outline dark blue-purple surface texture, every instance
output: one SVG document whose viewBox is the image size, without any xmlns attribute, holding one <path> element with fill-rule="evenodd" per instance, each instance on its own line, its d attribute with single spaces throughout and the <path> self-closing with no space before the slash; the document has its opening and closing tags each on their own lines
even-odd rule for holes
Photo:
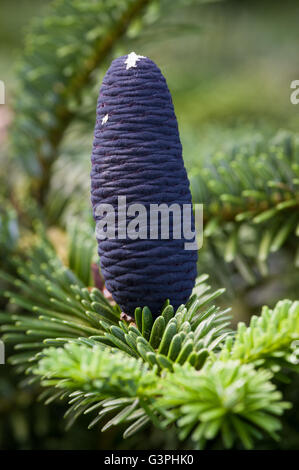
<svg viewBox="0 0 299 470">
<path fill-rule="evenodd" d="M 159 68 L 148 58 L 132 54 L 121 57 L 113 61 L 103 80 L 97 104 L 97 114 L 92 155 L 91 186 L 91 197 L 94 215 L 97 222 L 95 210 L 98 204 L 108 203 L 113 205 L 117 212 L 118 196 L 126 196 L 127 207 L 133 203 L 142 203 L 148 208 L 150 204 L 192 204 L 188 178 L 184 166 L 177 122 L 170 93 L 165 80 Z M 133 314 L 136 307 L 148 306 L 155 317 L 159 314 L 166 299 L 176 308 L 187 301 L 193 288 L 196 275 L 197 251 L 184 249 L 185 239 L 161 239 L 161 233 L 158 239 L 116 239 L 97 240 L 101 269 L 107 288 L 125 313 Z"/>
</svg>

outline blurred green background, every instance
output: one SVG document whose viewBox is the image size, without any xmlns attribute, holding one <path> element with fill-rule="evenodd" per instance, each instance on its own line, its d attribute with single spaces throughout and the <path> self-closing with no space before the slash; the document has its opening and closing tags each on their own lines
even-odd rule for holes
<svg viewBox="0 0 299 470">
<path fill-rule="evenodd" d="M 195 159 L 206 158 L 209 152 L 222 151 L 236 143 L 271 134 L 280 127 L 297 131 L 299 119 L 298 108 L 290 103 L 290 82 L 297 78 L 297 47 L 299 36 L 297 21 L 299 10 L 298 2 L 288 0 L 282 3 L 277 1 L 236 1 L 203 2 L 188 2 L 184 7 L 178 2 L 150 28 L 145 28 L 135 40 L 133 27 L 127 48 L 152 58 L 159 66 L 166 77 L 172 94 L 184 149 L 184 156 L 187 166 Z M 12 99 L 15 85 L 14 64 L 22 49 L 26 30 L 33 17 L 45 14 L 49 0 L 1 0 L 0 35 L 0 66 L 1 78 L 6 83 L 8 107 Z"/>
<path fill-rule="evenodd" d="M 204 2 L 188 1 L 184 3 L 173 1 L 173 6 L 165 10 L 155 23 L 139 31 L 138 20 L 133 24 L 127 37 L 120 47 L 114 50 L 114 56 L 132 51 L 148 56 L 158 64 L 166 78 L 172 95 L 179 124 L 186 166 L 189 171 L 199 160 L 208 160 L 209 156 L 219 151 L 226 152 L 242 144 L 249 145 L 263 141 L 283 129 L 296 132 L 299 124 L 299 107 L 290 104 L 290 82 L 298 77 L 298 54 L 299 32 L 298 25 L 299 3 L 295 1 L 251 1 L 229 0 L 216 2 Z M 99 430 L 89 431 L 83 419 L 66 434 L 63 428 L 63 406 L 45 407 L 36 403 L 36 395 L 30 391 L 16 389 L 18 380 L 1 367 L 0 388 L 0 448 L 42 448 L 110 448 L 116 446 L 124 448 L 143 448 L 142 443 L 147 439 L 147 446 L 173 448 L 175 436 L 168 435 L 169 442 L 165 442 L 165 436 L 159 434 L 142 436 L 123 443 L 118 432 L 100 435 Z M 17 84 L 15 70 L 17 59 L 22 53 L 26 31 L 32 19 L 45 14 L 50 0 L 1 0 L 0 11 L 0 78 L 6 84 L 6 104 L 0 107 L 0 158 L 6 158 L 4 150 L 8 144 L 6 131 L 12 116 L 12 105 Z M 63 143 L 62 158 L 57 164 L 57 170 L 71 159 L 79 167 L 75 177 L 82 190 L 83 205 L 89 206 L 89 176 L 90 154 L 95 113 L 95 97 L 105 70 L 100 71 L 94 95 L 85 97 L 82 113 L 68 131 Z M 291 439 L 287 424 L 282 446 L 299 448 L 297 431 L 292 428 Z M 262 301 L 255 298 L 252 302 L 259 305 Z M 295 424 L 297 412 L 292 415 Z M 287 393 L 294 394 L 294 388 Z"/>
</svg>

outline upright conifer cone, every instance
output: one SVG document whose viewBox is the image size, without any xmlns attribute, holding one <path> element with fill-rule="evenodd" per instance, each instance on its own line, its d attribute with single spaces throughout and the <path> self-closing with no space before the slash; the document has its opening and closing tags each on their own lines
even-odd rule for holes
<svg viewBox="0 0 299 470">
<path fill-rule="evenodd" d="M 111 204 L 115 209 L 118 223 L 118 196 L 126 196 L 127 209 L 133 203 L 143 204 L 149 211 L 149 204 L 179 204 L 182 209 L 185 204 L 191 205 L 191 197 L 188 178 L 184 166 L 178 128 L 171 97 L 165 80 L 159 68 L 148 58 L 131 53 L 113 61 L 103 80 L 97 104 L 97 113 L 92 156 L 91 187 L 91 197 L 95 221 L 100 220 L 96 208 L 100 204 Z M 197 250 L 185 250 L 186 239 L 173 239 L 172 232 L 174 218 L 170 217 L 171 223 L 169 239 L 162 239 L 160 231 L 157 239 L 149 239 L 149 224 L 150 220 L 148 215 L 148 239 L 120 239 L 117 229 L 115 239 L 98 240 L 98 249 L 102 273 L 105 279 L 107 288 L 125 313 L 132 314 L 136 307 L 148 306 L 154 315 L 158 315 L 166 298 L 176 308 L 187 301 L 194 285 L 196 270 Z M 192 215 L 192 228 L 195 222 Z"/>
</svg>

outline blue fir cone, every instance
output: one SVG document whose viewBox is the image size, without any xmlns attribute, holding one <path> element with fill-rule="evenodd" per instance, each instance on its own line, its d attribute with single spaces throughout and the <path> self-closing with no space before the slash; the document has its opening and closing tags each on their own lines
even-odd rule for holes
<svg viewBox="0 0 299 470">
<path fill-rule="evenodd" d="M 91 186 L 91 195 L 94 217 L 97 223 L 104 218 L 96 209 L 101 204 L 110 204 L 115 210 L 117 223 L 120 217 L 118 196 L 125 196 L 127 207 L 131 204 L 143 204 L 148 210 L 151 204 L 178 204 L 182 209 L 185 204 L 192 205 L 188 179 L 183 160 L 177 122 L 170 93 L 165 80 L 159 68 L 148 58 L 131 53 L 113 61 L 103 80 L 97 104 L 97 114 L 92 155 Z M 121 238 L 117 227 L 114 238 L 98 239 L 98 250 L 101 268 L 107 287 L 113 298 L 126 314 L 132 315 L 136 307 L 148 306 L 156 317 L 167 298 L 175 309 L 188 300 L 195 282 L 196 272 L 197 250 L 185 250 L 185 237 L 164 239 L 159 231 L 158 239 L 149 238 L 149 226 L 146 238 Z M 174 225 L 175 217 L 170 217 L 170 236 Z M 192 228 L 194 224 L 192 211 L 190 211 Z"/>
</svg>

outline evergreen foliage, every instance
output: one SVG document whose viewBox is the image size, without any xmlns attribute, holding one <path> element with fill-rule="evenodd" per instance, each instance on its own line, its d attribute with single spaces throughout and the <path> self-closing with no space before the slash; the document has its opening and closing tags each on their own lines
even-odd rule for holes
<svg viewBox="0 0 299 470">
<path fill-rule="evenodd" d="M 298 268 L 299 252 L 297 246 L 297 239 L 299 232 L 299 217 L 298 213 L 299 201 L 298 191 L 299 161 L 298 142 L 297 137 L 286 132 L 282 132 L 266 145 L 260 146 L 256 145 L 254 149 L 245 147 L 237 148 L 230 154 L 217 154 L 208 159 L 208 163 L 203 163 L 201 167 L 194 168 L 190 174 L 192 192 L 194 202 L 204 203 L 204 236 L 209 246 L 210 254 L 216 260 L 222 257 L 227 264 L 234 261 L 239 271 L 250 284 L 255 282 L 256 274 L 253 269 L 256 264 L 263 276 L 268 273 L 267 260 L 271 253 L 276 253 L 287 244 L 295 249 L 294 263 Z"/>
<path fill-rule="evenodd" d="M 220 433 L 225 447 L 231 448 L 236 438 L 240 439 L 245 448 L 252 448 L 254 439 L 261 437 L 261 431 L 269 433 L 273 438 L 277 438 L 277 432 L 280 428 L 280 423 L 278 417 L 291 404 L 281 401 L 281 394 L 270 380 L 272 376 L 270 372 L 265 370 L 256 370 L 250 365 L 240 365 L 239 361 L 229 360 L 223 363 L 219 362 L 208 363 L 199 374 L 189 367 L 175 367 L 174 373 L 167 375 L 161 387 L 161 396 L 158 400 L 157 407 L 166 417 L 166 423 L 176 421 L 180 432 L 180 438 L 184 439 L 190 432 L 193 440 L 199 448 L 203 447 L 206 441 L 215 438 Z"/>
<path fill-rule="evenodd" d="M 92 82 L 92 73 L 108 56 L 117 42 L 126 32 L 130 24 L 150 2 L 149 0 L 94 1 L 86 2 L 79 0 L 56 0 L 51 5 L 49 13 L 45 18 L 36 21 L 27 37 L 25 52 L 19 67 L 20 86 L 15 107 L 16 116 L 13 129 L 13 137 L 15 150 L 26 170 L 32 177 L 32 191 L 39 202 L 44 203 L 49 187 L 53 163 L 57 159 L 60 145 L 66 130 L 80 108 L 84 88 Z"/>
<path fill-rule="evenodd" d="M 86 287 L 70 269 L 64 266 L 49 243 L 45 239 L 41 244 L 32 248 L 29 259 L 19 258 L 14 261 L 18 274 L 17 280 L 1 272 L 2 280 L 18 289 L 16 294 L 13 288 L 5 294 L 25 313 L 7 311 L 1 314 L 3 340 L 15 343 L 16 353 L 10 359 L 19 372 L 27 372 L 26 384 L 40 380 L 45 389 L 41 396 L 48 404 L 57 399 L 68 399 L 70 407 L 66 414 L 69 426 L 83 413 L 98 412 L 89 426 L 94 426 L 107 415 L 114 415 L 104 425 L 103 430 L 116 425 L 126 424 L 124 436 L 128 437 L 150 423 L 163 429 L 175 422 L 180 430 L 179 436 L 183 441 L 191 434 L 195 448 L 202 448 L 207 441 L 221 434 L 225 446 L 230 447 L 240 438 L 245 447 L 251 448 L 255 439 L 267 433 L 276 439 L 280 424 L 278 417 L 290 405 L 282 400 L 281 395 L 272 381 L 273 376 L 285 378 L 279 371 L 283 367 L 297 368 L 296 342 L 299 338 L 299 302 L 280 301 L 272 311 L 265 306 L 260 317 L 253 317 L 249 327 L 240 324 L 236 332 L 228 328 L 228 310 L 210 304 L 221 295 L 222 289 L 209 294 L 206 275 L 198 278 L 194 292 L 186 306 L 182 306 L 175 312 L 167 301 L 161 315 L 154 321 L 149 308 L 136 309 L 134 320 L 122 319 L 119 307 L 110 303 L 99 289 Z"/>
<path fill-rule="evenodd" d="M 28 37 L 25 54 L 19 70 L 19 88 L 16 94 L 15 116 L 12 131 L 15 156 L 22 161 L 28 178 L 20 198 L 18 185 L 9 188 L 14 197 L 0 212 L 1 304 L 0 322 L 3 341 L 15 349 L 9 360 L 24 377 L 23 386 L 43 387 L 40 397 L 47 405 L 60 399 L 68 402 L 67 421 L 69 427 L 83 414 L 92 417 L 90 428 L 105 420 L 103 431 L 115 426 L 124 429 L 124 438 L 130 437 L 147 425 L 167 433 L 175 429 L 184 447 L 190 438 L 196 450 L 212 445 L 220 436 L 225 447 L 251 448 L 265 435 L 278 440 L 283 414 L 291 405 L 282 399 L 281 382 L 291 381 L 298 370 L 299 305 L 297 300 L 282 300 L 274 306 L 271 297 L 259 316 L 252 317 L 248 327 L 240 322 L 235 330 L 230 323 L 230 309 L 224 306 L 223 289 L 212 290 L 207 283 L 208 275 L 200 274 L 188 303 L 175 310 L 166 298 L 161 316 L 155 319 L 147 307 L 135 309 L 134 318 L 122 315 L 120 307 L 109 300 L 93 273 L 98 271 L 93 262 L 95 247 L 93 229 L 71 228 L 65 263 L 61 260 L 54 245 L 50 243 L 47 230 L 53 223 L 61 224 L 61 216 L 69 198 L 57 191 L 52 199 L 47 197 L 52 182 L 54 162 L 60 157 L 60 147 L 68 128 L 79 112 L 85 93 L 94 83 L 93 72 L 107 60 L 134 20 L 153 21 L 146 8 L 151 2 L 147 0 L 106 1 L 54 0 L 47 16 L 36 21 Z M 233 262 L 246 281 L 253 284 L 258 281 L 258 271 L 267 276 L 267 259 L 288 249 L 298 267 L 298 191 L 299 165 L 297 136 L 283 134 L 259 148 L 234 150 L 232 154 L 214 155 L 206 163 L 197 163 L 190 172 L 193 201 L 204 203 L 205 244 L 199 255 L 199 272 L 203 273 L 204 257 L 214 277 L 227 278 L 227 265 Z M 28 184 L 31 194 L 21 203 Z M 43 228 L 34 231 L 37 217 Z"/>
<path fill-rule="evenodd" d="M 228 311 L 216 307 L 210 303 L 224 291 L 218 290 L 209 294 L 210 287 L 205 283 L 207 276 L 198 277 L 194 295 L 190 299 L 186 307 L 182 306 L 175 313 L 172 306 L 167 301 L 161 316 L 154 321 L 150 311 L 147 307 L 135 310 L 135 323 L 120 320 L 121 311 L 117 305 L 112 306 L 99 289 L 85 287 L 73 271 L 64 266 L 49 243 L 45 242 L 32 248 L 29 258 L 25 264 L 23 258 L 14 258 L 15 268 L 19 277 L 16 279 L 1 271 L 0 277 L 19 291 L 7 290 L 4 295 L 10 297 L 11 305 L 15 305 L 27 311 L 27 315 L 15 313 L 0 313 L 2 322 L 8 322 L 1 328 L 5 333 L 3 338 L 5 342 L 17 343 L 16 349 L 23 352 L 11 357 L 12 363 L 20 366 L 33 358 L 35 351 L 43 348 L 45 344 L 63 344 L 70 339 L 79 338 L 83 342 L 91 344 L 98 341 L 113 347 L 117 347 L 133 357 L 141 357 L 152 366 L 156 364 L 161 368 L 170 367 L 175 360 L 180 363 L 190 361 L 195 365 L 200 364 L 202 356 L 216 348 L 221 341 L 228 335 Z M 80 252 L 75 255 L 81 259 L 80 266 L 86 259 L 85 252 L 82 248 L 83 243 L 80 238 Z"/>
</svg>

